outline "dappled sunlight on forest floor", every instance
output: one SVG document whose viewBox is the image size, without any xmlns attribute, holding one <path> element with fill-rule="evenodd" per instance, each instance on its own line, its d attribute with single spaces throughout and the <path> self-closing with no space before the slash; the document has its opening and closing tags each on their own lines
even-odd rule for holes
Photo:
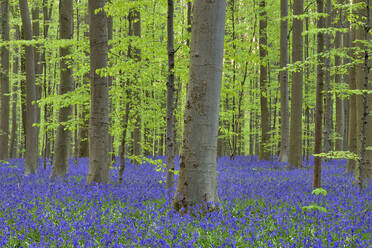
<svg viewBox="0 0 372 248">
<path fill-rule="evenodd" d="M 371 212 L 372 192 L 371 187 L 364 193 L 359 193 L 357 186 L 353 184 L 351 175 L 345 175 L 345 161 L 333 161 L 323 164 L 322 186 L 327 192 L 326 196 L 312 194 L 312 165 L 307 165 L 305 169 L 285 170 L 284 164 L 268 161 L 253 161 L 248 157 L 238 157 L 231 161 L 227 158 L 218 158 L 218 189 L 222 206 L 221 211 L 197 217 L 182 216 L 172 211 L 165 189 L 165 173 L 156 171 L 152 164 L 132 165 L 128 160 L 124 175 L 124 179 L 121 185 L 117 184 L 118 172 L 117 165 L 113 165 L 111 171 L 112 184 L 90 186 L 86 185 L 86 177 L 88 170 L 88 159 L 79 159 L 78 167 L 70 162 L 70 173 L 64 181 L 49 181 L 50 167 L 46 170 L 40 169 L 37 176 L 23 177 L 24 160 L 11 160 L 9 164 L 3 164 L 0 168 L 0 186 L 3 192 L 0 196 L 0 247 L 372 247 L 372 216 Z M 303 207 L 312 205 L 313 209 L 304 211 Z"/>
</svg>

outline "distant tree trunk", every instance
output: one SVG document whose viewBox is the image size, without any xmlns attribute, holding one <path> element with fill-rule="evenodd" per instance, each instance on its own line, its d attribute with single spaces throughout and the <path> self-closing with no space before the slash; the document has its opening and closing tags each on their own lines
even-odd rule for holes
<svg viewBox="0 0 372 248">
<path fill-rule="evenodd" d="M 174 8 L 174 4 L 173 0 L 168 0 L 168 6 L 167 29 L 168 39 L 167 43 L 168 55 L 168 69 L 167 92 L 167 116 L 166 139 L 166 148 L 167 170 L 167 177 L 166 186 L 170 193 L 172 193 L 175 182 L 174 176 L 175 164 L 175 147 L 174 124 L 174 113 L 175 105 L 174 97 L 175 85 L 174 83 L 175 79 L 175 75 L 174 71 L 175 63 L 174 37 L 173 22 Z"/>
<path fill-rule="evenodd" d="M 225 13 L 226 5 L 225 0 L 207 1 L 199 0 L 195 0 L 193 10 L 193 19 L 191 41 L 190 68 L 190 79 L 184 118 L 184 131 L 179 178 L 176 192 L 173 201 L 176 212 L 177 211 L 193 213 L 192 207 L 196 204 L 203 204 L 208 207 L 209 211 L 215 209 L 219 201 L 217 189 L 217 171 L 216 171 L 218 120 L 223 61 L 223 57 Z"/>
<path fill-rule="evenodd" d="M 68 172 L 69 152 L 71 144 L 71 131 L 65 127 L 65 123 L 72 117 L 72 105 L 61 107 L 58 117 L 59 126 L 57 127 L 55 145 L 55 153 L 51 177 L 63 177 Z M 60 55 L 61 59 L 60 70 L 60 80 L 59 95 L 63 95 L 72 91 L 73 87 L 72 66 L 71 68 L 72 61 L 68 57 L 71 53 L 71 46 L 65 46 L 60 48 Z M 73 0 L 60 0 L 59 5 L 60 39 L 68 40 L 72 40 L 73 36 Z"/>
<path fill-rule="evenodd" d="M 302 68 L 296 68 L 296 71 L 292 73 L 291 107 L 291 114 L 290 118 L 291 123 L 290 128 L 290 137 L 289 154 L 288 163 L 290 167 L 296 167 L 294 168 L 302 167 L 302 114 L 303 82 L 303 75 Z M 297 0 L 299 1 L 294 1 L 293 10 L 295 18 L 293 22 L 292 63 L 301 63 L 303 60 L 303 38 L 302 34 L 303 28 L 303 23 L 302 19 L 298 18 L 299 15 L 303 15 L 303 0 Z"/>
<path fill-rule="evenodd" d="M 99 183 L 107 183 L 110 181 L 109 160 L 109 153 L 108 120 L 108 86 L 107 77 L 98 75 L 95 71 L 107 67 L 108 41 L 107 19 L 106 14 L 103 10 L 106 0 L 88 0 L 88 7 L 90 22 L 90 62 L 91 70 L 90 74 L 91 82 L 91 106 L 89 127 L 89 134 L 90 138 L 89 143 L 89 168 L 87 181 L 88 185 L 94 182 Z"/>
<path fill-rule="evenodd" d="M 288 31 L 288 20 L 286 19 L 288 15 L 288 0 L 281 0 L 281 12 L 280 35 L 280 68 L 283 70 L 279 72 L 280 84 L 280 96 L 281 110 L 280 115 L 281 113 L 280 146 L 280 150 L 279 161 L 287 163 L 288 162 L 289 140 L 289 114 L 288 91 L 288 73 L 287 69 L 285 69 L 288 63 L 288 41 L 287 37 Z"/>
<path fill-rule="evenodd" d="M 351 94 L 349 100 L 349 115 L 348 146 L 348 150 L 353 153 L 358 154 L 357 145 L 357 129 L 359 128 L 355 128 L 357 125 L 357 113 L 356 96 L 355 94 Z M 351 90 L 355 90 L 356 88 L 356 80 L 355 67 L 353 64 L 349 70 L 349 89 Z M 354 173 L 355 171 L 356 165 L 356 161 L 354 160 L 349 159 L 348 161 L 347 159 L 346 173 Z M 350 32 L 351 40 L 350 44 L 353 44 L 355 39 L 355 31 L 353 27 Z M 352 56 L 351 52 L 349 56 Z"/>
<path fill-rule="evenodd" d="M 323 65 L 324 60 L 322 56 L 318 56 L 317 74 L 316 100 L 315 126 L 315 136 L 314 153 L 318 154 L 322 152 L 322 126 L 323 104 L 323 92 L 322 94 L 323 89 L 324 81 L 323 83 L 324 78 Z M 322 158 L 317 155 L 314 159 L 313 185 L 313 188 L 317 188 L 321 187 L 321 168 Z M 317 42 L 318 40 L 317 51 L 318 55 L 322 54 L 324 51 L 324 38 L 322 32 L 317 32 Z M 317 10 L 318 14 L 324 13 L 324 7 L 323 0 L 317 0 Z M 318 30 L 324 28 L 324 17 L 318 17 L 317 26 Z"/>
<path fill-rule="evenodd" d="M 32 102 L 36 100 L 35 74 L 34 48 L 30 45 L 26 45 L 26 64 L 25 62 L 26 69 L 26 133 L 26 154 L 25 169 L 24 174 L 27 175 L 31 174 L 35 174 L 38 166 L 38 145 L 37 128 L 32 125 L 37 122 L 37 108 L 35 103 Z M 24 40 L 32 40 L 33 36 L 32 31 L 31 22 L 27 0 L 19 0 L 19 5 L 21 14 L 24 36 Z"/>
<path fill-rule="evenodd" d="M 267 78 L 267 54 L 268 56 L 267 47 L 267 26 L 266 5 L 265 0 L 260 0 L 259 5 L 260 12 L 259 13 L 259 43 L 260 65 L 260 89 L 261 111 L 261 140 L 259 156 L 259 160 L 270 160 L 270 151 L 267 146 L 269 145 L 270 133 L 270 119 L 268 107 L 268 103 Z"/>
<path fill-rule="evenodd" d="M 10 69 L 9 62 L 9 45 L 1 46 L 1 58 L 0 77 L 1 93 L 0 128 L 0 160 L 9 160 L 9 149 L 8 145 L 9 139 L 9 99 L 10 101 L 9 92 L 9 73 Z M 4 41 L 9 41 L 9 0 L 1 0 L 0 11 L 1 9 L 0 24 L 1 39 Z"/>
<path fill-rule="evenodd" d="M 13 90 L 12 101 L 13 99 L 12 106 L 12 125 L 11 123 L 12 128 L 10 138 L 10 151 L 9 149 L 10 154 L 9 157 L 12 158 L 16 158 L 17 156 L 17 127 L 18 129 L 17 122 L 17 118 L 18 114 L 17 113 L 18 111 L 17 106 L 18 106 L 17 102 L 17 98 L 18 92 L 17 94 L 19 82 L 13 82 Z M 16 75 L 18 74 L 19 65 L 18 52 L 18 48 L 14 48 L 13 70 L 13 74 Z M 19 29 L 20 28 L 16 29 L 14 40 L 19 40 L 20 38 Z"/>
<path fill-rule="evenodd" d="M 123 119 L 123 123 L 122 140 L 120 148 L 121 148 L 120 153 L 120 159 L 119 178 L 119 183 L 122 183 L 123 175 L 125 169 L 125 165 L 126 145 L 126 139 L 127 135 L 128 125 L 130 110 L 130 104 L 129 100 L 131 96 L 130 93 L 129 89 L 127 87 L 126 91 L 127 103 L 126 101 L 125 107 L 125 111 Z M 124 87 L 126 87 L 125 84 Z"/>
<path fill-rule="evenodd" d="M 323 149 L 325 153 L 327 153 L 332 150 L 332 141 L 331 139 L 333 122 L 332 124 L 333 108 L 332 94 L 330 93 L 331 87 L 331 76 L 330 72 L 331 66 L 331 60 L 329 55 L 324 58 L 324 64 L 325 86 L 325 92 L 326 90 L 325 99 L 324 124 L 324 147 Z M 325 28 L 332 28 L 332 0 L 326 0 L 326 4 L 325 13 L 328 13 L 326 20 Z M 325 42 L 325 50 L 328 54 L 331 50 L 331 34 L 324 34 Z"/>
<path fill-rule="evenodd" d="M 336 132 L 337 134 L 336 145 L 335 149 L 338 151 L 342 151 L 343 150 L 344 123 L 344 101 L 340 96 L 339 94 L 336 94 Z M 341 57 L 337 55 L 335 57 L 335 65 L 336 69 L 335 78 L 335 84 L 338 85 L 342 83 L 342 75 L 339 69 L 338 69 L 341 65 Z M 340 32 L 336 32 L 335 41 L 334 39 L 335 47 L 336 49 L 340 49 L 342 46 L 342 33 Z M 337 24 L 336 23 L 336 28 L 341 28 L 342 21 L 344 20 L 343 15 L 344 14 L 339 8 L 337 12 L 339 18 Z M 343 0 L 338 0 L 338 4 L 343 4 Z"/>
<path fill-rule="evenodd" d="M 140 155 L 142 154 L 141 143 L 141 113 L 139 109 L 139 107 L 135 114 L 136 122 L 135 121 L 135 126 L 133 132 L 133 155 Z M 141 37 L 141 18 L 139 10 L 135 9 L 131 9 L 129 15 L 129 21 L 132 28 L 132 32 L 128 35 L 138 36 L 136 37 Z M 136 61 L 140 61 L 141 59 L 141 53 L 140 49 L 131 46 L 130 49 L 130 57 Z M 141 101 L 139 92 L 135 92 L 134 95 L 138 100 L 138 105 L 140 105 Z M 137 163 L 136 159 L 131 163 Z"/>
</svg>

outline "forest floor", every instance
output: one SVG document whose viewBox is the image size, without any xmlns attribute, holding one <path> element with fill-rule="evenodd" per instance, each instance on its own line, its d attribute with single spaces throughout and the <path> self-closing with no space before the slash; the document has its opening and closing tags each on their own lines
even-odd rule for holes
<svg viewBox="0 0 372 248">
<path fill-rule="evenodd" d="M 88 162 L 86 158 L 80 159 L 77 167 L 71 161 L 70 172 L 65 181 L 49 181 L 50 166 L 45 170 L 39 169 L 38 176 L 23 177 L 24 159 L 10 160 L 8 164 L 0 164 L 0 175 L 0 247 L 183 247 L 295 247 L 372 247 L 372 215 L 371 211 L 372 195 L 372 186 L 361 194 L 353 183 L 352 175 L 345 175 L 345 161 L 333 161 L 323 164 L 322 180 L 324 188 L 327 192 L 326 196 L 312 194 L 312 178 L 311 161 L 306 168 L 288 171 L 284 169 L 284 165 L 277 162 L 265 161 L 258 162 L 247 157 L 238 157 L 232 161 L 227 158 L 218 158 L 218 190 L 221 200 L 221 211 L 197 217 L 183 216 L 173 211 L 165 190 L 164 172 L 156 170 L 155 166 L 150 164 L 134 165 L 127 163 L 122 184 L 86 186 L 86 178 L 88 170 Z M 115 164 L 111 170 L 111 178 L 113 182 L 117 181 L 118 171 Z M 305 206 L 312 206 L 305 210 Z"/>
</svg>

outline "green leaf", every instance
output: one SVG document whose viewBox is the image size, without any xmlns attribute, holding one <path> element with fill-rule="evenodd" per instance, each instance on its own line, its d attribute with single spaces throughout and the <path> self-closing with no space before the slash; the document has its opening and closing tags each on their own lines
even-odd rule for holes
<svg viewBox="0 0 372 248">
<path fill-rule="evenodd" d="M 316 188 L 318 189 L 314 189 L 312 192 L 312 194 L 319 195 L 319 194 L 323 194 L 325 197 L 327 195 L 327 191 L 325 189 L 321 188 Z"/>
</svg>

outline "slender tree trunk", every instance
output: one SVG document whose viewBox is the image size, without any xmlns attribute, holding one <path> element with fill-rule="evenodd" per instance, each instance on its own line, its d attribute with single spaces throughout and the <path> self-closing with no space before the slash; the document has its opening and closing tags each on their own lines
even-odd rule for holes
<svg viewBox="0 0 372 248">
<path fill-rule="evenodd" d="M 17 115 L 18 117 L 17 110 L 18 105 L 17 102 L 17 97 L 18 93 L 19 82 L 15 81 L 17 82 L 13 82 L 12 99 L 12 120 L 11 124 L 12 128 L 10 138 L 10 148 L 9 152 L 10 152 L 9 158 L 16 158 L 17 156 L 17 127 L 18 129 L 17 122 Z M 18 74 L 19 65 L 18 52 L 18 48 L 14 49 L 13 70 L 13 74 L 16 75 Z M 20 28 L 16 29 L 14 40 L 19 40 L 20 38 L 19 29 Z"/>
<path fill-rule="evenodd" d="M 89 168 L 87 181 L 88 185 L 94 182 L 101 183 L 107 183 L 110 181 L 109 160 L 109 153 L 108 120 L 108 84 L 106 76 L 101 76 L 95 72 L 99 69 L 107 68 L 108 40 L 107 19 L 106 14 L 103 10 L 106 0 L 88 0 L 88 6 L 90 22 L 90 62 L 91 70 L 90 74 L 91 82 L 91 106 L 89 128 L 89 134 L 90 138 L 89 147 Z"/>
<path fill-rule="evenodd" d="M 260 70 L 260 89 L 261 111 L 261 140 L 259 156 L 259 160 L 270 160 L 270 151 L 268 147 L 269 143 L 270 135 L 270 118 L 269 113 L 268 106 L 267 75 L 267 54 L 268 56 L 267 47 L 267 23 L 266 8 L 266 4 L 265 0 L 260 0 L 259 5 L 260 12 L 259 13 L 259 38 Z"/>
<path fill-rule="evenodd" d="M 173 0 L 168 0 L 168 6 L 167 29 L 168 39 L 167 43 L 168 55 L 168 70 L 167 93 L 167 116 L 166 139 L 166 148 L 167 170 L 167 188 L 169 191 L 169 193 L 173 193 L 174 184 L 175 184 L 174 174 L 175 166 L 175 147 L 174 124 L 174 111 L 175 107 L 174 105 L 175 77 L 174 73 L 175 61 L 174 38 L 173 23 L 174 8 L 174 4 Z"/>
<path fill-rule="evenodd" d="M 343 145 L 344 139 L 343 141 L 344 129 L 344 102 L 340 95 L 336 94 L 336 132 L 337 134 L 336 145 L 335 149 L 338 151 L 342 151 L 343 149 Z M 335 84 L 338 85 L 342 83 L 342 75 L 339 69 L 341 65 L 341 57 L 336 55 L 335 58 L 335 65 L 336 69 L 335 78 Z M 336 32 L 335 40 L 334 41 L 336 50 L 337 49 L 341 49 L 342 45 L 342 33 L 340 32 Z M 342 11 L 339 9 L 337 12 L 339 19 L 336 25 L 336 28 L 342 28 L 341 24 L 342 20 L 344 20 Z M 343 3 L 343 0 L 338 0 L 338 3 L 341 4 Z"/>
<path fill-rule="evenodd" d="M 331 89 L 331 76 L 330 72 L 331 62 L 330 56 L 326 56 L 324 59 L 324 64 L 325 86 L 325 100 L 324 123 L 324 140 L 323 138 L 324 146 L 324 152 L 327 153 L 332 150 L 332 141 L 331 139 L 333 122 L 332 124 L 333 108 L 332 94 L 330 93 Z M 332 28 L 332 0 L 326 0 L 326 6 L 325 11 L 328 15 L 326 21 L 325 28 Z M 325 52 L 330 54 L 331 48 L 331 34 L 324 34 L 325 42 Z"/>
<path fill-rule="evenodd" d="M 34 52 L 34 48 L 30 45 L 26 45 L 26 60 L 25 64 L 26 70 L 26 136 L 26 154 L 25 169 L 24 174 L 27 175 L 31 174 L 35 174 L 38 166 L 38 144 L 37 129 L 34 125 L 37 120 L 37 108 L 35 103 L 33 103 L 36 99 L 35 75 Z M 32 31 L 31 22 L 27 0 L 19 0 L 19 5 L 21 13 L 22 22 L 24 35 L 24 40 L 32 40 L 33 36 Z"/>
<path fill-rule="evenodd" d="M 280 66 L 281 70 L 279 74 L 280 82 L 280 102 L 281 106 L 280 111 L 281 116 L 280 143 L 280 150 L 279 161 L 287 163 L 288 162 L 289 140 L 289 114 L 288 91 L 288 73 L 287 69 L 285 69 L 288 63 L 288 41 L 287 37 L 288 29 L 288 20 L 286 19 L 288 15 L 288 0 L 281 0 L 281 12 L 280 35 Z"/>
<path fill-rule="evenodd" d="M 133 155 L 137 155 L 137 156 L 142 154 L 141 143 L 141 113 L 139 108 L 138 107 L 135 116 L 136 120 L 135 125 L 133 132 Z M 135 9 L 131 9 L 129 15 L 129 24 L 131 27 L 131 32 L 129 32 L 129 35 L 140 37 L 141 37 L 141 18 L 139 10 Z M 141 60 L 141 52 L 138 48 L 130 46 L 129 49 L 129 56 L 133 59 L 138 62 Z M 141 104 L 140 90 L 137 91 L 139 92 L 135 92 L 134 95 L 133 99 L 138 99 L 137 105 Z M 135 164 L 138 162 L 135 160 L 131 162 Z"/>
<path fill-rule="evenodd" d="M 317 75 L 316 100 L 315 126 L 315 136 L 314 153 L 318 154 L 322 152 L 322 126 L 323 104 L 323 95 L 324 75 L 323 66 L 324 60 L 322 56 L 318 56 Z M 314 159 L 313 184 L 313 188 L 317 188 L 321 187 L 321 168 L 322 158 L 317 155 Z M 322 32 L 318 32 L 317 37 L 318 44 L 317 47 L 317 51 L 318 55 L 324 52 L 324 38 Z M 324 13 L 324 7 L 323 0 L 317 0 L 317 10 L 318 14 Z M 324 17 L 319 17 L 317 23 L 317 28 L 320 29 L 324 28 Z"/>
<path fill-rule="evenodd" d="M 0 47 L 1 59 L 0 77 L 1 97 L 0 122 L 0 160 L 9 160 L 9 149 L 8 145 L 9 139 L 9 99 L 10 101 L 9 92 L 9 73 L 10 69 L 9 62 L 9 45 Z M 1 9 L 0 18 L 0 23 L 1 39 L 4 41 L 9 41 L 9 0 L 1 0 L 0 4 L 0 11 Z"/>
<path fill-rule="evenodd" d="M 289 155 L 288 162 L 290 167 L 296 167 L 294 168 L 302 167 L 302 155 L 301 157 L 302 149 L 302 109 L 303 87 L 303 76 L 302 67 L 296 69 L 296 71 L 292 73 L 291 108 L 291 114 L 290 118 L 291 123 L 290 128 L 290 136 Z M 294 1 L 293 9 L 295 18 L 293 21 L 293 31 L 292 54 L 292 63 L 301 63 L 303 60 L 303 36 L 302 38 L 303 24 L 302 19 L 298 18 L 298 16 L 303 14 L 303 0 Z"/>
<path fill-rule="evenodd" d="M 219 202 L 217 190 L 216 154 L 220 95 L 223 63 L 224 29 L 226 4 L 224 0 L 209 1 L 197 0 L 194 2 L 190 62 L 190 79 L 184 118 L 184 131 L 182 152 L 181 156 L 179 180 L 174 198 L 174 206 L 177 211 L 193 213 L 192 206 L 195 204 L 203 204 L 208 207 L 209 211 L 214 209 Z"/>
<path fill-rule="evenodd" d="M 72 105 L 61 107 L 58 117 L 59 126 L 57 127 L 55 145 L 55 153 L 51 177 L 56 177 L 54 176 L 63 177 L 68 172 L 69 152 L 71 144 L 71 131 L 65 127 L 65 123 L 72 117 Z M 60 80 L 59 95 L 67 94 L 73 90 L 72 61 L 68 57 L 71 53 L 71 46 L 65 46 L 60 48 L 61 63 L 60 66 Z M 59 5 L 60 39 L 72 40 L 73 36 L 73 0 L 60 0 Z"/>
<path fill-rule="evenodd" d="M 119 178 L 119 183 L 122 183 L 123 175 L 125 169 L 125 165 L 126 145 L 126 139 L 127 135 L 128 125 L 130 110 L 130 105 L 129 100 L 131 96 L 129 89 L 127 87 L 126 91 L 127 103 L 126 101 L 125 107 L 125 111 L 123 119 L 123 125 L 122 138 L 120 154 L 120 159 Z M 124 87 L 126 87 L 125 84 Z"/>
</svg>

